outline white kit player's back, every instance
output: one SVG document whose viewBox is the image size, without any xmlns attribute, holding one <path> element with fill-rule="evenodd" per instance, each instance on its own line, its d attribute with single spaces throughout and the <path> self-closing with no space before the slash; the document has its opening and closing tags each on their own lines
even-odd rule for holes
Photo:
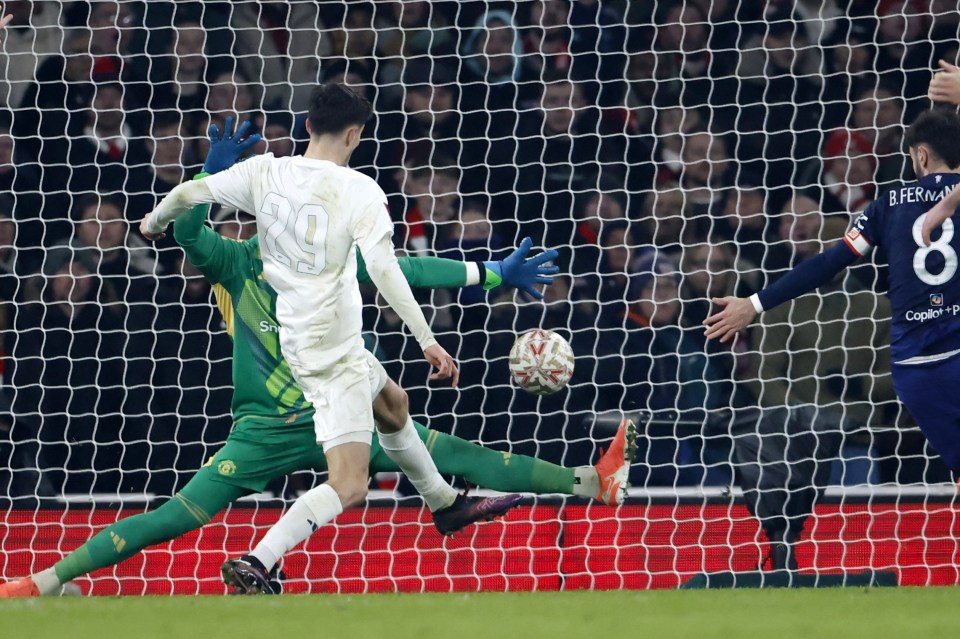
<svg viewBox="0 0 960 639">
<path fill-rule="evenodd" d="M 322 368 L 335 362 L 361 343 L 362 304 L 356 277 L 355 238 L 374 243 L 392 234 L 392 226 L 385 212 L 386 196 L 373 180 L 356 171 L 331 162 L 299 156 L 280 158 L 268 154 L 244 161 L 248 192 L 253 195 L 249 211 L 256 214 L 265 277 L 278 294 L 277 315 L 282 325 L 281 340 L 285 356 L 295 365 L 308 358 L 310 367 Z"/>
</svg>

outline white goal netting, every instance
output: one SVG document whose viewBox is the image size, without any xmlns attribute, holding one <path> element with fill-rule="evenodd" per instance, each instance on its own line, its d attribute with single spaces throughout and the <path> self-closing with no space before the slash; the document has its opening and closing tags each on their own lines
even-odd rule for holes
<svg viewBox="0 0 960 639">
<path fill-rule="evenodd" d="M 365 290 L 367 343 L 409 394 L 412 413 L 432 428 L 509 453 L 572 467 L 592 464 L 626 412 L 642 431 L 629 502 L 618 509 L 556 496 L 532 499 L 504 524 L 488 524 L 454 545 L 442 546 L 416 500 L 392 501 L 394 476 L 373 479 L 385 499 L 344 517 L 290 559 L 295 587 L 318 591 L 674 587 L 697 573 L 793 566 L 814 574 L 892 571 L 903 584 L 958 582 L 953 478 L 896 399 L 889 376 L 889 313 L 883 268 L 864 263 L 815 293 L 767 313 L 731 345 L 705 344 L 700 323 L 712 310 L 710 298 L 753 293 L 840 237 L 855 213 L 911 170 L 900 143 L 905 125 L 931 104 L 924 94 L 938 59 L 957 62 L 960 15 L 953 0 L 808 0 L 628 2 L 624 0 L 285 2 L 121 2 L 6 2 L 14 21 L 0 34 L 0 323 L 3 327 L 0 430 L 0 575 L 8 579 L 41 569 L 117 518 L 151 507 L 183 486 L 225 440 L 231 429 L 231 344 L 210 288 L 172 239 L 148 246 L 136 224 L 174 186 L 198 173 L 208 150 L 207 126 L 249 119 L 266 140 L 253 151 L 287 155 L 303 152 L 308 92 L 320 81 L 348 82 L 368 97 L 377 112 L 350 164 L 375 178 L 390 198 L 398 251 L 468 261 L 502 259 L 526 236 L 558 252 L 562 274 L 537 302 L 503 287 L 418 292 L 439 339 L 462 363 L 461 389 L 429 385 L 418 347 L 372 290 Z M 275 480 L 256 501 L 241 501 L 205 529 L 81 583 L 90 593 L 219 592 L 216 568 L 226 555 L 244 551 L 279 515 L 283 502 L 316 481 L 309 472 Z M 516 335 L 537 326 L 560 332 L 573 346 L 577 370 L 567 391 L 537 398 L 510 385 L 506 356 Z M 230 238 L 254 233 L 248 213 L 213 209 L 212 226 Z M 790 553 L 766 542 L 770 536 L 796 543 Z"/>
</svg>

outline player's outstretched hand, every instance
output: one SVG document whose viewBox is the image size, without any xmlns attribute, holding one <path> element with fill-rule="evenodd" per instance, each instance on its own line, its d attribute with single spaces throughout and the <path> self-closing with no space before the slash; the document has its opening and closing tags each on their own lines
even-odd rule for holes
<svg viewBox="0 0 960 639">
<path fill-rule="evenodd" d="M 256 133 L 245 137 L 251 125 L 250 121 L 244 121 L 234 134 L 232 117 L 227 117 L 224 123 L 224 129 L 222 137 L 215 123 L 210 125 L 208 131 L 210 146 L 203 168 L 203 172 L 213 174 L 230 168 L 249 149 L 262 140 L 261 135 Z"/>
<path fill-rule="evenodd" d="M 8 25 L 13 18 L 13 14 L 9 14 L 4 16 L 0 16 L 0 29 L 1 29 Z"/>
<path fill-rule="evenodd" d="M 931 80 L 928 89 L 928 98 L 935 102 L 946 102 L 960 106 L 960 68 L 948 63 L 942 59 L 938 61 L 941 71 L 935 74 Z"/>
<path fill-rule="evenodd" d="M 504 260 L 484 263 L 485 267 L 499 276 L 504 284 L 511 286 L 528 294 L 537 299 L 543 299 L 543 294 L 535 288 L 535 284 L 549 285 L 553 283 L 553 275 L 559 272 L 559 267 L 554 265 L 546 265 L 558 257 L 557 250 L 550 249 L 532 257 L 528 257 L 533 243 L 531 237 L 525 237 L 521 242 L 520 246 Z"/>
<path fill-rule="evenodd" d="M 459 379 L 459 371 L 452 356 L 447 353 L 439 344 L 435 344 L 424 350 L 424 355 L 426 359 L 432 366 L 438 370 L 430 376 L 430 380 L 442 380 L 452 378 L 452 387 L 457 387 Z"/>
<path fill-rule="evenodd" d="M 724 309 L 706 318 L 702 323 L 707 327 L 705 335 L 708 340 L 719 338 L 720 343 L 724 343 L 736 336 L 738 332 L 750 324 L 757 314 L 752 302 L 747 298 L 732 297 L 713 298 L 711 302 Z"/>
<path fill-rule="evenodd" d="M 150 213 L 141 221 L 139 229 L 144 238 L 150 241 L 157 241 L 164 238 L 167 235 L 162 231 L 158 233 L 151 231 L 149 223 L 152 213 Z"/>
</svg>

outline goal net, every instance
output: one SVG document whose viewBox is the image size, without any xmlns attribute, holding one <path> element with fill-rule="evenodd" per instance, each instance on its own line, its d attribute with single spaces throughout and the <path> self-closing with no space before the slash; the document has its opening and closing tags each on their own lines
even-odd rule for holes
<svg viewBox="0 0 960 639">
<path fill-rule="evenodd" d="M 223 445 L 232 428 L 233 384 L 251 373 L 232 366 L 232 326 L 217 307 L 218 289 L 187 261 L 172 236 L 152 246 L 139 237 L 136 224 L 173 186 L 200 173 L 209 146 L 208 125 L 249 120 L 265 140 L 252 151 L 284 156 L 304 151 L 309 93 L 318 82 L 345 82 L 369 98 L 376 111 L 350 164 L 374 178 L 389 196 L 398 252 L 463 261 L 502 260 L 528 235 L 539 250 L 555 248 L 562 272 L 537 301 L 508 287 L 417 291 L 439 340 L 461 363 L 460 389 L 431 384 L 417 344 L 371 288 L 365 288 L 365 341 L 409 395 L 411 412 L 428 427 L 501 452 L 503 468 L 527 455 L 567 467 L 591 466 L 626 415 L 641 432 L 628 501 L 619 507 L 564 494 L 533 495 L 503 521 L 479 525 L 452 541 L 442 540 L 408 485 L 393 472 L 375 475 L 369 505 L 346 513 L 289 556 L 285 566 L 290 590 L 319 592 L 675 587 L 700 573 L 794 570 L 817 578 L 879 571 L 904 584 L 957 583 L 958 527 L 953 478 L 896 399 L 890 376 L 888 307 L 883 266 L 865 262 L 812 294 L 773 310 L 730 343 L 705 343 L 701 324 L 717 297 L 752 294 L 843 236 L 851 217 L 911 171 L 901 144 L 904 125 L 931 105 L 924 94 L 937 60 L 958 61 L 958 13 L 952 1 L 914 0 L 737 3 L 724 0 L 633 2 L 610 0 L 177 3 L 175 2 L 6 2 L 14 21 L 0 34 L 0 320 L 4 329 L 0 415 L 0 574 L 6 580 L 46 568 L 118 518 L 152 510 L 185 485 Z M 206 527 L 77 581 L 84 594 L 221 592 L 219 563 L 250 548 L 295 496 L 323 478 L 306 468 L 273 479 L 217 514 Z M 573 346 L 576 370 L 568 389 L 540 398 L 511 385 L 506 357 L 516 336 L 535 327 L 559 331 Z M 221 235 L 242 240 L 256 231 L 250 212 L 212 208 L 209 222 Z M 229 486 L 237 463 L 220 457 L 207 469 Z"/>
</svg>

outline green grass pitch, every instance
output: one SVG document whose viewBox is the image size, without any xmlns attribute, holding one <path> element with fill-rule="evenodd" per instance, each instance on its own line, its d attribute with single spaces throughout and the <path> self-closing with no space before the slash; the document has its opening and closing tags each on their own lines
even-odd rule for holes
<svg viewBox="0 0 960 639">
<path fill-rule="evenodd" d="M 608 592 L 435 594 L 244 597 L 201 596 L 197 597 L 51 598 L 0 601 L 0 634 L 4 639 L 47 638 L 92 639 L 173 637 L 177 639 L 239 637 L 273 639 L 316 637 L 388 639 L 513 639 L 574 637 L 578 639 L 741 638 L 767 637 L 774 639 L 952 637 L 958 627 L 960 588 L 864 589 Z"/>
</svg>

